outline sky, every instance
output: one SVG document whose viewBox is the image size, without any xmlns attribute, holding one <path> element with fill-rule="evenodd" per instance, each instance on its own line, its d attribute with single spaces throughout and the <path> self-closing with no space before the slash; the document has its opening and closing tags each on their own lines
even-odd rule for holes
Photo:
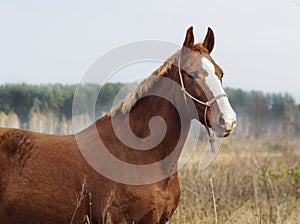
<svg viewBox="0 0 300 224">
<path fill-rule="evenodd" d="M 0 0 L 0 84 L 11 83 L 55 83 L 74 84 L 79 83 L 84 74 L 92 63 L 107 52 L 127 43 L 146 40 L 161 40 L 182 45 L 187 27 L 193 25 L 196 42 L 202 41 L 209 26 L 214 30 L 216 41 L 212 56 L 225 72 L 223 84 L 227 87 L 240 88 L 247 90 L 258 90 L 266 92 L 289 92 L 300 103 L 300 63 L 299 59 L 300 45 L 300 0 L 248 0 L 244 1 L 232 0 L 199 0 L 187 1 L 169 0 L 161 1 L 157 0 L 145 1 L 136 0 L 118 1 L 82 1 L 72 0 L 35 1 L 31 0 L 23 1 L 12 0 L 8 1 Z M 145 65 L 145 72 L 149 72 L 160 64 L 154 63 Z M 118 81 L 126 81 L 128 73 L 124 72 L 124 76 Z"/>
</svg>

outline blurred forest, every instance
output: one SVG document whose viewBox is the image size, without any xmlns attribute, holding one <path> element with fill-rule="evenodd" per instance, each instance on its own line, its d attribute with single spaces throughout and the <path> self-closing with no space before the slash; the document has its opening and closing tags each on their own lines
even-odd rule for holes
<svg viewBox="0 0 300 224">
<path fill-rule="evenodd" d="M 72 105 L 74 95 L 77 85 L 48 84 L 44 85 L 32 85 L 24 84 L 8 84 L 0 86 L 0 127 L 11 127 L 34 130 L 35 131 L 54 134 L 68 134 L 73 132 L 72 125 Z M 244 91 L 240 89 L 227 88 L 226 91 L 233 107 L 237 113 L 238 121 L 237 129 L 235 135 L 247 137 L 280 137 L 286 141 L 298 135 L 300 131 L 300 105 L 296 103 L 293 97 L 287 93 L 276 93 L 268 94 L 257 91 Z M 81 122 L 83 127 L 87 125 L 104 114 L 111 108 L 114 99 L 122 88 L 128 87 L 121 83 L 109 83 L 100 88 L 100 85 L 90 84 L 83 85 L 83 93 L 80 97 L 80 102 L 82 110 L 74 112 Z M 97 102 L 95 106 L 96 117 L 94 119 L 91 112 L 85 110 L 89 105 L 93 105 L 91 94 L 96 91 L 100 92 Z"/>
</svg>

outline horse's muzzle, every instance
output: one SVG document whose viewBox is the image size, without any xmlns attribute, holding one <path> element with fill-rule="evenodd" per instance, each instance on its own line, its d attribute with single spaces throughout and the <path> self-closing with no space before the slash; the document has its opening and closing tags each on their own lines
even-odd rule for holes
<svg viewBox="0 0 300 224">
<path fill-rule="evenodd" d="M 236 118 L 230 119 L 223 119 L 225 118 L 221 115 L 218 119 L 217 121 L 218 129 L 216 132 L 217 132 L 218 137 L 228 137 L 233 131 L 236 125 Z"/>
</svg>

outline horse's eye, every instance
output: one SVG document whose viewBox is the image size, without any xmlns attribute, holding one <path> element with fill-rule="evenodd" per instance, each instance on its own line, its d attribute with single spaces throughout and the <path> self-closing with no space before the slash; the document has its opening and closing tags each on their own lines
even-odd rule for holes
<svg viewBox="0 0 300 224">
<path fill-rule="evenodd" d="M 194 72 L 190 74 L 189 75 L 190 78 L 195 79 L 199 78 L 199 76 L 197 72 Z"/>
</svg>

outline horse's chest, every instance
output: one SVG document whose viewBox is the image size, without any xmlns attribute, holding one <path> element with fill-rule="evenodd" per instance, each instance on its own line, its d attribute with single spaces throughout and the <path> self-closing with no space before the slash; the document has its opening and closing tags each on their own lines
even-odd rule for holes
<svg viewBox="0 0 300 224">
<path fill-rule="evenodd" d="M 137 223 L 165 223 L 171 216 L 174 212 L 177 207 L 180 195 L 180 190 L 177 177 L 172 177 L 167 187 L 165 183 L 166 182 L 143 186 L 127 187 L 123 190 L 123 195 L 119 198 L 124 200 L 116 203 L 120 207 L 116 210 L 123 210 L 127 221 Z"/>
</svg>

